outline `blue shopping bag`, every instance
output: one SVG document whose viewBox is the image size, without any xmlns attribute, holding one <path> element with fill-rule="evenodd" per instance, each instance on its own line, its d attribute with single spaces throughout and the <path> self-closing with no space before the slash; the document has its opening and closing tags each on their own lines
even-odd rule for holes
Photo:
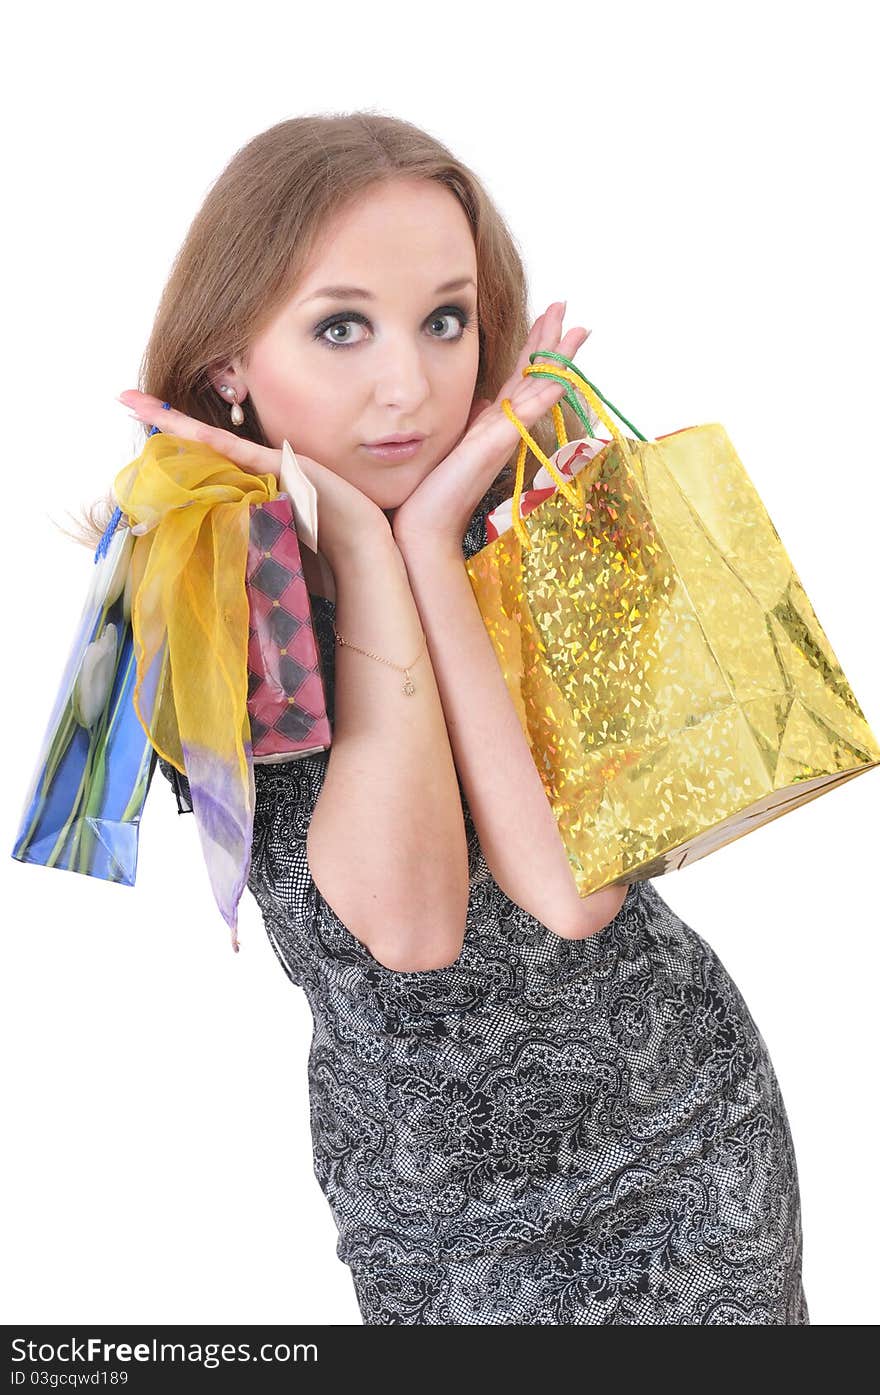
<svg viewBox="0 0 880 1395">
<path fill-rule="evenodd" d="M 130 560 L 134 539 L 117 508 L 94 554 L 94 566 L 81 618 L 39 752 L 12 854 L 19 861 L 68 870 L 131 886 L 135 883 L 140 818 L 156 764 L 155 752 L 137 716 L 132 697 L 137 674 L 130 614 Z M 154 665 L 149 680 L 156 685 L 166 680 L 165 659 Z"/>
</svg>

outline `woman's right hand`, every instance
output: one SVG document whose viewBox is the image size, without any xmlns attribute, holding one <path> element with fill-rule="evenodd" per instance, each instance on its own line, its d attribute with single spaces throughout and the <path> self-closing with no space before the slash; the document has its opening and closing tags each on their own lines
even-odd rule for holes
<svg viewBox="0 0 880 1395">
<path fill-rule="evenodd" d="M 358 489 L 333 471 L 299 452 L 294 446 L 297 461 L 317 493 L 319 550 L 335 572 L 337 562 L 360 541 L 391 537 L 391 526 L 381 508 Z M 224 429 L 200 421 L 172 408 L 165 408 L 157 397 L 134 390 L 126 390 L 118 398 L 144 424 L 154 425 L 166 433 L 209 446 L 244 471 L 256 475 L 272 474 L 279 481 L 282 456 L 281 450 L 263 446 Z"/>
</svg>

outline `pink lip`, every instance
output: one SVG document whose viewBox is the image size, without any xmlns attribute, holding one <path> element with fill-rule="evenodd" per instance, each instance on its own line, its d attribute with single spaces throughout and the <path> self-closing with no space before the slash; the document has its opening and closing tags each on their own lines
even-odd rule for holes
<svg viewBox="0 0 880 1395">
<path fill-rule="evenodd" d="M 425 439 L 423 434 L 415 433 L 411 435 L 404 435 L 396 434 L 387 438 L 383 438 L 374 442 L 365 444 L 371 447 L 376 446 L 383 446 L 395 444 L 407 444 Z"/>
<path fill-rule="evenodd" d="M 416 454 L 426 438 L 418 437 L 400 441 L 393 441 L 370 444 L 365 444 L 365 448 L 378 457 L 393 460 L 408 459 Z"/>
</svg>

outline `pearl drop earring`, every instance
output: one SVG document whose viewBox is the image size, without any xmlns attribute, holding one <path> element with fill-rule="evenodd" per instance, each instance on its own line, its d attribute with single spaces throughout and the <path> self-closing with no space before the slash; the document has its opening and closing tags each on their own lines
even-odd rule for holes
<svg viewBox="0 0 880 1395">
<path fill-rule="evenodd" d="M 237 400 L 236 390 L 232 387 L 228 385 L 223 385 L 220 390 L 228 395 L 232 395 L 233 403 L 230 414 L 232 422 L 235 426 L 240 426 L 244 420 L 244 412 Z"/>
</svg>

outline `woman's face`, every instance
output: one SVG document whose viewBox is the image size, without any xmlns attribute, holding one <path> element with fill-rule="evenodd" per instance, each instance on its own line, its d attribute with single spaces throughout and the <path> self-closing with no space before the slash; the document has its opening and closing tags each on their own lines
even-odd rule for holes
<svg viewBox="0 0 880 1395">
<path fill-rule="evenodd" d="M 432 180 L 411 180 L 380 185 L 355 202 L 324 238 L 286 305 L 254 342 L 246 367 L 235 361 L 221 379 L 236 385 L 240 402 L 250 392 L 269 444 L 279 449 L 286 437 L 294 448 L 343 476 L 385 511 L 397 508 L 461 439 L 471 409 L 478 371 L 477 270 L 473 237 L 463 209 L 453 194 Z M 393 462 L 373 455 L 364 446 L 395 434 L 424 434 L 425 440 L 411 459 Z M 333 295 L 326 287 L 358 288 Z"/>
</svg>

